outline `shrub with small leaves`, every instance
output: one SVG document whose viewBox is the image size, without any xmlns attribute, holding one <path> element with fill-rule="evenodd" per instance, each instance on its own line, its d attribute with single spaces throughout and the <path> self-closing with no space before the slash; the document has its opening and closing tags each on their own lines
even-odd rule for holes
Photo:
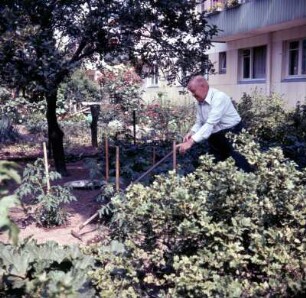
<svg viewBox="0 0 306 298">
<path fill-rule="evenodd" d="M 286 121 L 286 112 L 284 108 L 284 99 L 278 94 L 274 93 L 269 96 L 263 94 L 256 89 L 252 94 L 249 95 L 245 93 L 237 106 L 239 112 L 244 122 L 244 124 L 251 134 L 255 135 L 259 139 L 268 140 L 272 142 L 276 140 L 281 140 L 284 136 L 284 131 L 282 128 Z"/>
<path fill-rule="evenodd" d="M 138 184 L 130 186 L 125 196 L 117 196 L 111 199 L 114 213 L 111 226 L 113 239 L 120 241 L 124 247 L 125 253 L 106 256 L 97 248 L 98 259 L 105 265 L 91 275 L 104 297 L 280 297 L 303 296 L 306 292 L 306 249 L 305 231 L 306 205 L 306 172 L 298 170 L 295 163 L 285 158 L 278 147 L 263 152 L 259 150 L 259 146 L 247 133 L 234 138 L 237 149 L 245 154 L 250 162 L 256 169 L 254 173 L 246 173 L 236 168 L 234 162 L 231 158 L 216 164 L 210 156 L 202 156 L 200 165 L 194 172 L 184 176 L 179 176 L 173 172 L 156 178 L 151 187 Z"/>
<path fill-rule="evenodd" d="M 306 137 L 305 133 L 306 129 L 306 105 L 299 102 L 294 110 L 286 110 L 284 107 L 284 100 L 281 96 L 274 93 L 268 96 L 262 94 L 256 90 L 256 91 L 249 95 L 244 94 L 238 105 L 238 109 L 244 123 L 249 132 L 253 134 L 264 149 L 277 146 L 281 147 L 285 155 L 293 160 L 302 168 L 306 166 Z"/>
</svg>

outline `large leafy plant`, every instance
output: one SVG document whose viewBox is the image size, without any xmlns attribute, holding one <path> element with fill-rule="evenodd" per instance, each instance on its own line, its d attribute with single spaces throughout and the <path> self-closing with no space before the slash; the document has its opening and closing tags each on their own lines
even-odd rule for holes
<svg viewBox="0 0 306 298">
<path fill-rule="evenodd" d="M 306 173 L 299 171 L 294 163 L 284 157 L 280 149 L 276 148 L 261 152 L 258 146 L 249 135 L 245 134 L 235 140 L 237 148 L 245 154 L 257 170 L 249 175 L 237 169 L 231 159 L 215 164 L 210 156 L 202 156 L 200 166 L 192 173 L 186 176 L 179 176 L 173 172 L 166 176 L 159 176 L 149 188 L 139 184 L 130 187 L 124 200 L 120 195 L 111 200 L 114 214 L 112 226 L 112 237 L 121 241 L 125 249 L 119 253 L 106 255 L 97 247 L 96 252 L 104 266 L 92 274 L 98 288 L 109 297 L 127 296 L 136 297 L 248 297 L 288 297 L 305 293 L 305 227 L 306 205 L 305 201 L 306 189 L 305 185 Z"/>
<path fill-rule="evenodd" d="M 58 185 L 52 185 L 49 190 L 47 187 L 47 179 L 53 181 L 61 177 L 59 173 L 52 171 L 49 172 L 49 177 L 46 176 L 43 160 L 38 158 L 33 164 L 28 164 L 24 170 L 21 184 L 16 191 L 16 193 L 21 200 L 36 204 L 34 208 L 35 209 L 34 216 L 38 224 L 42 226 L 48 227 L 60 225 L 66 223 L 69 215 L 61 205 L 69 203 L 77 199 L 70 192 L 69 188 Z"/>
<path fill-rule="evenodd" d="M 16 169 L 16 164 L 6 161 L 0 161 L 0 230 L 9 230 L 9 236 L 15 244 L 17 243 L 19 230 L 16 224 L 10 219 L 9 214 L 9 208 L 20 205 L 20 201 L 18 199 L 16 195 L 9 194 L 7 189 L 5 189 L 6 185 L 12 181 L 20 183 L 20 177 Z"/>
<path fill-rule="evenodd" d="M 86 273 L 94 268 L 94 259 L 81 253 L 77 246 L 63 247 L 54 242 L 48 242 L 44 244 L 38 244 L 34 241 L 27 240 L 17 247 L 0 243 L 0 293 L 1 297 L 69 297 L 95 297 L 95 291 Z"/>
</svg>

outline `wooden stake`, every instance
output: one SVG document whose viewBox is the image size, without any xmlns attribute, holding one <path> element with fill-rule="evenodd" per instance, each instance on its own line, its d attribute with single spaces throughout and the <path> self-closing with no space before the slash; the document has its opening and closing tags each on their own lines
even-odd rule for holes
<svg viewBox="0 0 306 298">
<path fill-rule="evenodd" d="M 46 175 L 47 188 L 47 192 L 51 191 L 50 190 L 50 184 L 49 175 L 48 162 L 47 155 L 46 144 L 47 143 L 43 142 L 43 146 L 44 158 L 45 169 Z"/>
<path fill-rule="evenodd" d="M 136 110 L 133 110 L 133 132 L 134 146 L 136 143 Z"/>
<path fill-rule="evenodd" d="M 116 146 L 116 191 L 118 192 L 120 188 L 119 176 L 120 170 L 119 154 L 119 146 Z"/>
<path fill-rule="evenodd" d="M 152 165 L 154 165 L 156 161 L 156 150 L 154 145 L 153 148 L 152 161 Z"/>
<path fill-rule="evenodd" d="M 176 149 L 177 149 L 176 146 L 176 141 L 173 141 L 173 169 L 175 172 L 177 168 L 177 164 Z"/>
<path fill-rule="evenodd" d="M 108 139 L 106 135 L 105 140 L 105 179 L 107 183 L 109 179 L 109 152 Z"/>
</svg>

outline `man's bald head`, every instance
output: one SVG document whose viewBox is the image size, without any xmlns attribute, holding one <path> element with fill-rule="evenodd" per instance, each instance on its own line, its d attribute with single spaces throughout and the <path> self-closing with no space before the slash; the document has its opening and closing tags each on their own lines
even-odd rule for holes
<svg viewBox="0 0 306 298">
<path fill-rule="evenodd" d="M 205 78 L 203 76 L 199 75 L 192 77 L 187 86 L 188 89 L 197 100 L 197 101 L 201 102 L 205 100 L 207 94 L 209 89 L 209 85 Z"/>
</svg>

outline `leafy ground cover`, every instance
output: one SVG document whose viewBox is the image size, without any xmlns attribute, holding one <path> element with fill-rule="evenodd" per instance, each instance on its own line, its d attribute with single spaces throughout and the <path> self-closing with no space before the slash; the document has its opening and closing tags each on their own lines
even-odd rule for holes
<svg viewBox="0 0 306 298">
<path fill-rule="evenodd" d="M 276 148 L 269 149 L 263 152 L 250 135 L 246 134 L 235 140 L 237 149 L 244 153 L 256 168 L 255 173 L 245 173 L 236 169 L 232 159 L 216 164 L 209 155 L 201 156 L 199 166 L 189 174 L 182 175 L 172 172 L 158 176 L 150 185 L 134 184 L 124 192 L 116 193 L 110 198 L 108 205 L 111 216 L 102 226 L 99 241 L 77 252 L 71 247 L 62 249 L 54 244 L 44 244 L 26 243 L 17 248 L 10 246 L 4 246 L 0 253 L 3 276 L 3 287 L 0 291 L 12 294 L 21 293 L 30 297 L 38 297 L 43 292 L 50 296 L 62 293 L 72 297 L 81 297 L 82 293 L 86 293 L 89 297 L 176 297 L 302 297 L 305 293 L 305 226 L 306 206 L 305 171 L 298 170 L 295 164 L 284 156 L 281 150 Z M 62 256 L 55 261 L 50 254 L 38 257 L 38 253 L 50 250 L 50 246 Z M 13 257 L 16 261 L 13 266 L 9 266 Z"/>
<path fill-rule="evenodd" d="M 237 150 L 241 151 L 255 168 L 254 173 L 245 173 L 236 169 L 232 159 L 216 164 L 208 154 L 196 159 L 202 153 L 207 153 L 204 145 L 202 152 L 194 151 L 178 159 L 179 169 L 171 172 L 171 159 L 153 174 L 160 174 L 154 179 L 147 177 L 143 184 L 128 185 L 151 164 L 153 144 L 156 150 L 156 157 L 160 158 L 171 150 L 171 143 L 164 142 L 132 144 L 121 139 L 115 130 L 110 149 L 111 182 L 114 182 L 115 146 L 120 146 L 121 174 L 121 184 L 125 191 L 116 192 L 109 184 L 99 190 L 73 190 L 73 194 L 79 199 L 70 203 L 66 207 L 73 215 L 64 226 L 46 229 L 13 217 L 22 228 L 21 235 L 26 230 L 33 233 L 40 244 L 27 241 L 17 248 L 10 245 L 3 245 L 0 254 L 0 270 L 3 282 L 0 293 L 38 297 L 43 293 L 52 297 L 61 293 L 71 297 L 81 297 L 84 292 L 90 297 L 146 297 L 304 297 L 306 292 L 306 245 L 305 238 L 306 198 L 304 156 L 297 148 L 304 151 L 305 145 L 305 112 L 303 104 L 291 113 L 285 113 L 279 104 L 279 97 L 263 98 L 255 95 L 252 101 L 247 96 L 243 98 L 240 107 L 249 131 L 256 136 L 246 133 L 238 137 L 232 136 Z M 82 251 L 76 251 L 70 247 L 60 248 L 54 244 L 44 244 L 50 232 L 64 243 L 80 242 L 75 238 L 70 242 L 70 229 L 75 227 L 97 209 L 102 217 L 98 230 L 92 232 L 96 225 L 88 225 Z M 102 179 L 105 163 L 101 147 L 97 155 L 84 159 L 80 155 L 78 162 L 70 163 L 71 177 L 64 177 L 56 181 L 61 185 L 72 178 L 81 177 Z M 65 258 L 57 260 L 45 254 L 51 247 Z M 291 146 L 294 163 L 286 150 Z M 34 254 L 39 251 L 43 253 L 41 258 Z M 12 265 L 13 257 L 17 261 Z M 12 189 L 17 185 L 10 185 Z"/>
</svg>

